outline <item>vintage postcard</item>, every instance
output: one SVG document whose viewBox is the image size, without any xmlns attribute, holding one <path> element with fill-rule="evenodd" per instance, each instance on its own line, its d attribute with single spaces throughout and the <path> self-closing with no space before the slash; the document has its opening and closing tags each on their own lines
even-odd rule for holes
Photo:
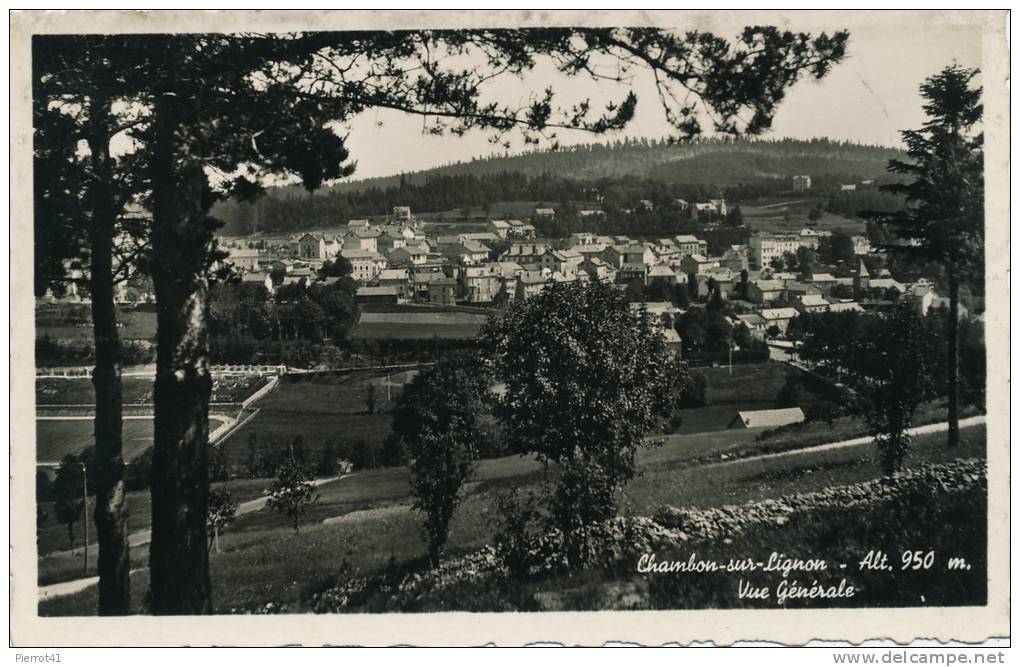
<svg viewBox="0 0 1020 667">
<path fill-rule="evenodd" d="M 11 643 L 16 646 L 482 645 L 733 642 L 981 641 L 1009 636 L 1009 208 L 1008 13 L 1004 11 L 251 11 L 15 11 L 11 18 Z"/>
</svg>

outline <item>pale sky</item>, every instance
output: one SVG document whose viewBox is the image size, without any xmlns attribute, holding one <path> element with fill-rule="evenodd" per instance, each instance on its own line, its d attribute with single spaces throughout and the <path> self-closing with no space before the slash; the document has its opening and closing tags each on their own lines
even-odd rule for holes
<svg viewBox="0 0 1020 667">
<path fill-rule="evenodd" d="M 793 21 L 782 27 L 813 32 L 850 29 L 849 55 L 822 80 L 804 79 L 792 89 L 778 109 L 770 136 L 800 138 L 826 137 L 899 147 L 899 130 L 919 127 L 924 119 L 917 90 L 923 79 L 955 61 L 971 68 L 981 64 L 981 31 L 977 26 L 955 25 L 866 25 L 865 20 L 843 15 L 837 23 L 819 25 L 820 16 L 814 15 L 810 23 Z M 485 132 L 473 132 L 463 137 L 423 135 L 421 119 L 386 110 L 366 112 L 349 122 L 349 147 L 358 167 L 351 180 L 408 172 L 493 153 Z M 624 88 L 599 87 L 589 81 L 572 81 L 548 68 L 537 68 L 526 82 L 507 77 L 500 85 L 500 94 L 510 100 L 524 99 L 530 90 L 542 91 L 547 85 L 566 95 L 596 99 L 621 99 Z M 671 132 L 660 107 L 650 77 L 639 77 L 631 84 L 639 99 L 636 117 L 622 134 L 607 136 L 611 139 L 626 136 L 663 137 Z M 562 131 L 558 137 L 562 145 L 604 140 L 585 133 Z M 743 24 L 710 25 L 715 33 L 732 38 Z"/>
</svg>

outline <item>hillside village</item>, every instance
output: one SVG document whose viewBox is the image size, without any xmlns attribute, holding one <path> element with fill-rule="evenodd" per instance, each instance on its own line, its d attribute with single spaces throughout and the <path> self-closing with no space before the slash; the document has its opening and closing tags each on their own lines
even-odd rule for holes
<svg viewBox="0 0 1020 667">
<path fill-rule="evenodd" d="M 673 347 L 691 352 L 701 344 L 682 340 L 680 321 L 687 312 L 704 308 L 713 298 L 724 305 L 730 332 L 728 341 L 713 341 L 718 346 L 740 349 L 741 341 L 754 340 L 787 345 L 789 323 L 801 314 L 885 310 L 901 300 L 914 304 L 920 316 L 947 304 L 934 276 L 919 275 L 914 267 L 893 276 L 885 248 L 874 246 L 868 235 L 817 226 L 817 207 L 809 211 L 800 229 L 769 229 L 773 219 L 743 220 L 740 206 L 753 211 L 748 202 L 728 203 L 722 194 L 702 201 L 673 200 L 669 202 L 677 233 L 652 237 L 594 232 L 607 219 L 596 192 L 591 205 L 571 211 L 576 231 L 561 237 L 541 236 L 563 213 L 554 206 L 535 205 L 526 219 L 485 219 L 451 225 L 432 214 L 416 215 L 409 206 L 395 206 L 388 215 L 346 220 L 332 226 L 283 236 L 277 233 L 217 237 L 218 246 L 226 255 L 213 269 L 226 271 L 227 281 L 260 288 L 266 302 L 289 303 L 303 291 L 330 287 L 347 278 L 354 280 L 352 298 L 363 309 L 412 306 L 436 308 L 437 314 L 452 307 L 495 309 L 533 296 L 550 284 L 601 281 L 623 289 L 633 304 L 643 303 L 661 319 L 663 333 Z M 812 177 L 802 174 L 788 178 L 786 196 L 757 210 L 785 210 L 806 195 L 832 196 L 875 188 L 873 179 L 812 191 Z M 88 302 L 81 290 L 82 270 L 69 263 L 66 289 L 58 297 L 49 289 L 39 305 Z M 127 308 L 155 300 L 150 287 L 143 278 L 117 284 L 116 299 Z M 641 198 L 622 213 L 633 216 L 655 212 L 657 203 Z M 142 219 L 148 214 L 137 205 L 128 209 L 129 216 Z M 124 236 L 119 242 L 127 248 L 132 241 Z M 377 316 L 360 314 L 367 323 Z M 399 338 L 415 336 L 407 330 Z"/>
<path fill-rule="evenodd" d="M 945 303 L 929 278 L 896 278 L 885 266 L 872 272 L 867 263 L 881 264 L 882 251 L 874 248 L 866 235 L 851 235 L 852 256 L 836 264 L 812 266 L 809 274 L 798 270 L 796 254 L 804 249 L 816 254 L 834 232 L 806 227 L 797 232 L 750 231 L 747 244 L 730 244 L 719 254 L 710 254 L 706 240 L 690 233 L 652 239 L 581 231 L 564 238 L 538 238 L 535 223 L 519 220 L 488 220 L 483 231 L 432 233 L 429 221 L 416 219 L 409 207 L 395 207 L 388 220 L 351 219 L 338 232 L 293 234 L 285 242 L 269 237 L 221 238 L 230 255 L 224 260 L 238 272 L 241 282 L 265 286 L 267 298 L 287 286 L 325 284 L 338 280 L 322 269 L 342 259 L 350 263 L 351 277 L 357 281 L 356 300 L 362 304 L 408 304 L 495 306 L 530 297 L 551 283 L 604 281 L 625 289 L 632 285 L 685 288 L 694 308 L 716 294 L 730 305 L 734 326 L 745 326 L 756 339 L 783 338 L 791 319 L 802 313 L 841 312 L 885 307 L 901 298 L 912 300 L 921 315 Z M 723 198 L 694 204 L 692 210 L 725 218 L 728 208 Z M 535 208 L 533 219 L 555 218 L 555 208 Z M 794 177 L 793 188 L 810 186 L 809 176 Z M 671 326 L 666 328 L 673 343 L 680 342 Z M 581 210 L 581 215 L 598 216 L 599 210 Z M 670 309 L 670 319 L 682 314 L 683 309 Z"/>
</svg>

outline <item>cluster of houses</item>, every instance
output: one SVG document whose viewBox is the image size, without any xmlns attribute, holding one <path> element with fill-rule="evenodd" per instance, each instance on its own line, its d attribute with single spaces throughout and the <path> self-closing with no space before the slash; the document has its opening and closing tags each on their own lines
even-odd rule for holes
<svg viewBox="0 0 1020 667">
<path fill-rule="evenodd" d="M 790 321 L 799 315 L 809 313 L 860 311 L 888 303 L 889 299 L 872 299 L 868 296 L 880 290 L 884 295 L 895 294 L 896 301 L 909 304 L 922 316 L 932 309 L 947 306 L 948 299 L 937 294 L 931 281 L 923 277 L 915 282 L 901 282 L 891 277 L 887 269 L 880 270 L 877 276 L 872 276 L 863 260 L 859 258 L 857 268 L 834 275 L 830 273 L 815 273 L 805 275 L 766 269 L 749 271 L 746 288 L 736 298 L 744 300 L 747 312 L 734 316 L 758 337 L 786 333 Z M 841 287 L 840 296 L 836 295 L 837 287 Z"/>
<path fill-rule="evenodd" d="M 360 303 L 425 302 L 440 305 L 466 304 L 483 305 L 529 298 L 552 283 L 602 281 L 621 285 L 659 282 L 684 286 L 694 299 L 709 299 L 715 292 L 737 306 L 733 324 L 745 324 L 754 336 L 784 335 L 790 321 L 799 314 L 863 310 L 862 302 L 878 288 L 887 294 L 890 288 L 924 312 L 944 302 L 927 280 L 911 284 L 898 282 L 884 270 L 872 277 L 862 258 L 872 250 L 865 237 L 854 237 L 855 251 L 860 257 L 856 268 L 842 267 L 837 273 L 823 272 L 806 275 L 772 269 L 772 260 L 801 247 L 816 249 L 827 232 L 807 229 L 791 234 L 754 233 L 747 245 L 731 245 L 710 257 L 706 240 L 685 234 L 649 240 L 581 232 L 556 240 L 537 240 L 534 226 L 518 220 L 491 220 L 485 230 L 455 234 L 428 234 L 406 207 L 398 207 L 390 218 L 380 223 L 354 219 L 333 235 L 305 233 L 272 246 L 264 243 L 230 249 L 230 261 L 243 272 L 242 281 L 263 284 L 272 292 L 284 285 L 334 281 L 338 278 L 319 277 L 321 264 L 342 257 L 352 263 L 352 277 L 360 283 L 355 296 Z M 682 312 L 669 304 L 653 304 L 663 322 L 664 335 L 670 337 L 671 323 Z"/>
<path fill-rule="evenodd" d="M 363 302 L 425 301 L 444 305 L 458 303 L 487 304 L 503 300 L 528 298 L 549 283 L 598 280 L 622 284 L 640 280 L 647 284 L 657 279 L 679 284 L 690 274 L 699 276 L 701 293 L 707 294 L 707 279 L 731 279 L 748 265 L 746 247 L 735 246 L 719 257 L 708 258 L 707 242 L 692 235 L 679 235 L 650 242 L 634 240 L 626 236 L 603 236 L 581 231 L 556 242 L 535 240 L 535 226 L 518 220 L 489 220 L 486 231 L 427 236 L 413 216 L 398 217 L 396 211 L 392 219 L 378 225 L 365 220 L 352 220 L 337 234 L 305 233 L 274 245 L 261 242 L 230 246 L 228 261 L 243 273 L 243 282 L 264 284 L 271 291 L 285 285 L 314 282 L 323 264 L 341 257 L 351 262 L 353 278 L 361 283 L 356 297 Z"/>
</svg>

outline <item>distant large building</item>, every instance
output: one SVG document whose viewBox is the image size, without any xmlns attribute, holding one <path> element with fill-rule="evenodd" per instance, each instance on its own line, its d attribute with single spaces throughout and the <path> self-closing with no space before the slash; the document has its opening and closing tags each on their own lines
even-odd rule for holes
<svg viewBox="0 0 1020 667">
<path fill-rule="evenodd" d="M 797 175 L 792 177 L 792 188 L 794 192 L 805 192 L 811 189 L 811 177 L 808 175 Z"/>
<path fill-rule="evenodd" d="M 852 239 L 854 247 L 854 251 L 855 255 L 866 255 L 872 252 L 872 247 L 869 238 L 866 236 L 853 236 Z"/>
<path fill-rule="evenodd" d="M 757 233 L 751 235 L 749 241 L 750 263 L 753 268 L 761 269 L 769 266 L 774 259 L 781 258 L 786 252 L 795 253 L 802 244 L 802 240 L 799 234 L 785 234 Z"/>
<path fill-rule="evenodd" d="M 707 241 L 699 239 L 692 235 L 677 235 L 673 240 L 681 256 L 698 255 L 707 255 Z"/>
</svg>

